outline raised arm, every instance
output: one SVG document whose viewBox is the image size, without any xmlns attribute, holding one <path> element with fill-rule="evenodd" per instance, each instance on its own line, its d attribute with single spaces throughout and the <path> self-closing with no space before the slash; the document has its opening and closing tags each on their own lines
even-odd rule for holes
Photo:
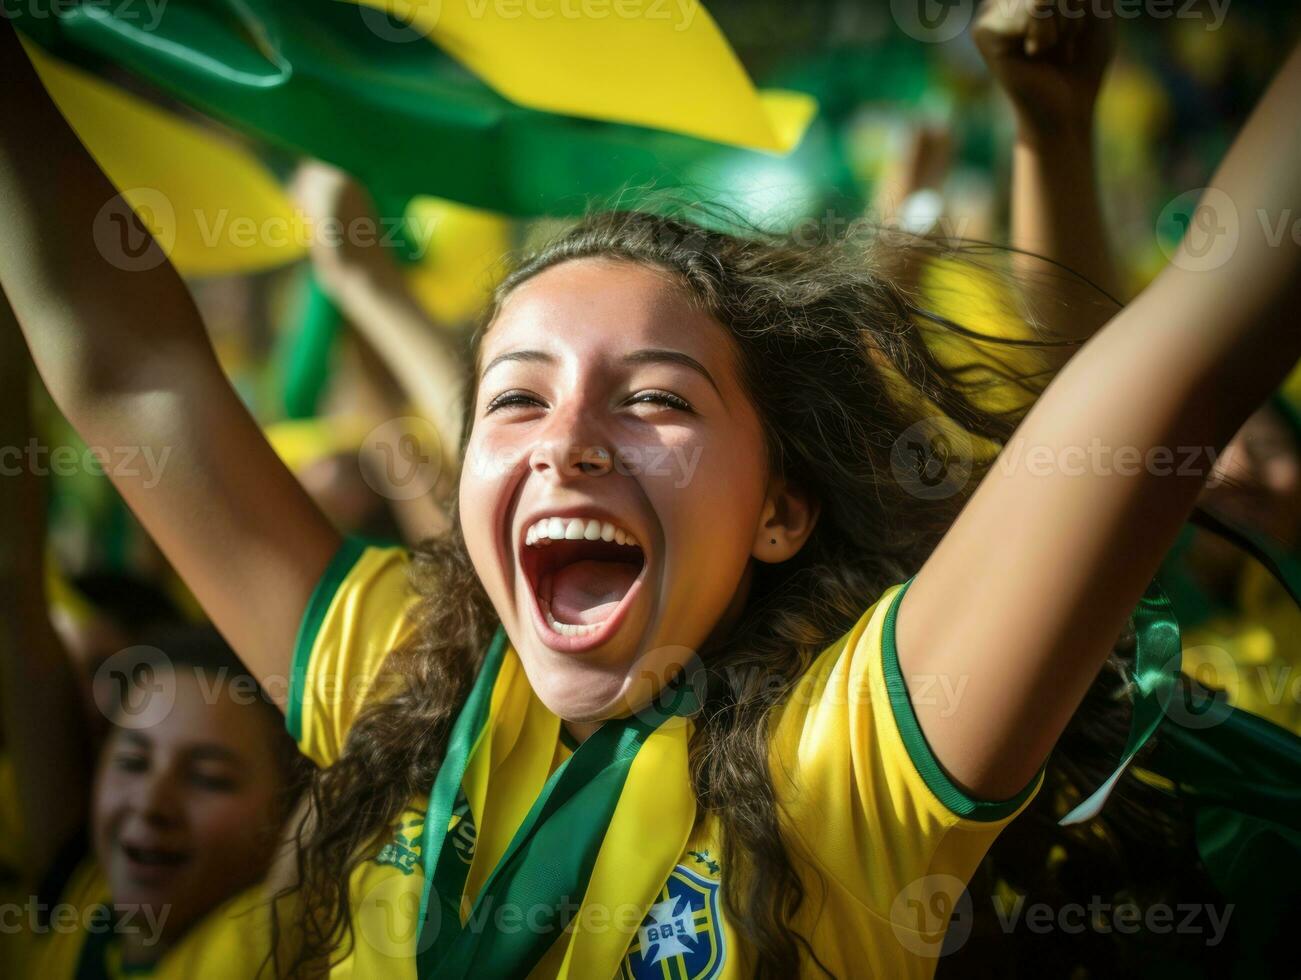
<svg viewBox="0 0 1301 980">
<path fill-rule="evenodd" d="M 1178 254 L 1167 269 L 1073 357 L 1041 397 L 904 597 L 898 620 L 899 659 L 905 675 L 947 675 L 966 683 L 958 709 L 945 718 L 936 706 L 916 704 L 919 721 L 940 763 L 971 792 L 1004 798 L 1024 786 L 1043 762 L 1085 693 L 1195 502 L 1215 454 L 1301 357 L 1296 311 L 1301 303 L 1301 244 L 1273 230 L 1301 206 L 1301 132 L 1294 113 L 1301 100 L 1301 49 L 1292 53 L 1214 176 Z"/>
<path fill-rule="evenodd" d="M 38 368 L 57 404 L 91 447 L 130 447 L 153 466 L 109 466 L 114 484 L 251 671 L 277 695 L 284 693 L 297 626 L 313 587 L 337 546 L 337 534 L 270 448 L 225 378 L 186 287 L 149 232 L 140 226 L 46 94 L 8 20 L 0 19 L 0 68 L 4 105 L 0 118 L 0 281 L 17 315 Z"/>
<path fill-rule="evenodd" d="M 29 380 L 31 365 L 4 294 L 0 292 L 0 447 L 8 450 L 0 461 L 0 716 L 5 748 L 15 769 L 17 804 L 23 835 L 21 851 L 27 881 L 34 884 L 50 868 L 58 849 L 82 829 L 86 820 L 91 773 L 90 748 L 74 669 L 50 622 L 44 572 L 46 532 L 42 481 L 21 451 L 35 435 L 29 412 Z"/>
<path fill-rule="evenodd" d="M 1114 48 L 1114 19 L 1109 10 L 1087 5 L 1068 14 L 1066 6 L 1051 0 L 986 0 L 972 29 L 980 51 L 1012 106 L 1017 126 L 1013 153 L 1010 244 L 1017 249 L 1058 262 L 1115 298 L 1122 299 L 1100 205 L 1094 153 L 1094 119 L 1096 99 Z M 1074 315 L 1053 317 L 1052 328 L 1066 338 L 1085 340 L 1108 319 L 1100 307 L 1072 310 Z M 1042 271 L 1043 264 L 1032 259 L 1015 263 L 1026 274 Z"/>
<path fill-rule="evenodd" d="M 378 354 L 411 403 L 434 426 L 440 440 L 444 469 L 452 473 L 458 465 L 466 370 L 452 346 L 425 313 L 407 287 L 389 246 L 382 244 L 373 233 L 378 224 L 374 205 L 363 188 L 340 170 L 314 160 L 301 165 L 293 181 L 295 199 L 319 226 L 313 238 L 312 261 L 320 285 Z"/>
</svg>

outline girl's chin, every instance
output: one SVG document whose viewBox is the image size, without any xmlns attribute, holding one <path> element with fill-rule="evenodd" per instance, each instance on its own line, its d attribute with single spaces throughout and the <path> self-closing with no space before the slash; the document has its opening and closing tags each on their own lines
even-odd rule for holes
<svg viewBox="0 0 1301 980">
<path fill-rule="evenodd" d="M 549 711 L 563 719 L 582 724 L 598 724 L 605 719 L 620 715 L 619 707 L 626 685 L 625 670 L 613 675 L 605 668 L 578 662 L 544 649 L 542 657 L 530 657 L 527 651 L 521 651 L 521 659 L 533 690 Z"/>
</svg>

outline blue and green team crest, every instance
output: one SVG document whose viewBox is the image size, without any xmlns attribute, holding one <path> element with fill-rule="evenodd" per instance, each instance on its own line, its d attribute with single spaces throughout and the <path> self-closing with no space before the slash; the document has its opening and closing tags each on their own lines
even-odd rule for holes
<svg viewBox="0 0 1301 980">
<path fill-rule="evenodd" d="M 719 975 L 725 958 L 725 944 L 718 904 L 719 881 L 703 878 L 685 865 L 680 864 L 674 869 L 639 929 L 621 965 L 619 977 L 625 980 L 709 980 Z"/>
</svg>

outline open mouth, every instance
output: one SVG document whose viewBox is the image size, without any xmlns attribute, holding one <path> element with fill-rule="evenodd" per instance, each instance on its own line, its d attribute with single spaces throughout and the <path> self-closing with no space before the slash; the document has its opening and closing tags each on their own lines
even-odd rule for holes
<svg viewBox="0 0 1301 980">
<path fill-rule="evenodd" d="M 142 883 L 156 883 L 166 878 L 186 864 L 189 859 L 188 852 L 171 849 L 144 846 L 122 842 L 120 846 L 122 853 L 126 860 L 126 868 L 131 877 Z"/>
<path fill-rule="evenodd" d="M 595 647 L 606 640 L 617 628 L 639 588 L 646 565 L 645 551 L 633 535 L 612 522 L 590 518 L 543 518 L 528 525 L 520 552 L 521 567 L 534 597 L 535 624 L 550 647 L 571 652 Z"/>
</svg>

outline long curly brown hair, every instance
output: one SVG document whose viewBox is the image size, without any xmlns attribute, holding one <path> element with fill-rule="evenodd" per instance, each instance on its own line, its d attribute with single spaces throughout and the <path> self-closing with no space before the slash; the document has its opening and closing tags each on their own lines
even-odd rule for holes
<svg viewBox="0 0 1301 980">
<path fill-rule="evenodd" d="M 705 657 L 710 682 L 691 745 L 691 772 L 700 812 L 720 820 L 725 864 L 747 872 L 727 876 L 722 887 L 726 913 L 756 952 L 760 977 L 793 977 L 817 952 L 789 925 L 806 894 L 787 850 L 769 766 L 767 731 L 771 713 L 818 654 L 847 631 L 884 590 L 917 572 L 991 462 L 990 455 L 960 450 L 961 439 L 996 447 L 1008 438 L 1052 372 L 1037 352 L 1062 353 L 1070 346 L 1033 329 L 1018 340 L 983 337 L 919 303 L 918 267 L 952 253 L 948 244 L 884 236 L 715 231 L 696 220 L 617 211 L 588 217 L 517 267 L 497 287 L 471 352 L 515 287 L 556 264 L 588 256 L 642 263 L 668 271 L 687 297 L 728 330 L 738 353 L 742 381 L 765 427 L 769 466 L 820 501 L 821 515 L 803 550 L 789 562 L 759 566 L 737 629 Z M 384 669 L 401 681 L 392 697 L 369 704 L 354 722 L 340 760 L 316 774 L 311 787 L 312 813 L 298 840 L 301 936 L 289 973 L 316 972 L 353 943 L 349 879 L 414 799 L 426 797 L 446 750 L 450 730 L 498 622 L 455 521 L 449 535 L 423 543 L 413 555 L 412 582 L 420 598 L 409 643 L 389 655 Z M 1101 772 L 1123 744 L 1127 709 L 1113 695 L 1125 677 L 1121 658 L 1105 674 L 1087 712 L 1110 719 L 1100 726 L 1081 716 L 1065 741 L 1095 763 L 1050 767 L 1064 782 Z M 966 364 L 938 356 L 933 341 L 941 333 L 983 352 Z M 1026 396 L 995 412 L 984 397 L 993 384 Z M 966 476 L 945 491 L 934 490 L 955 468 Z M 1058 795 L 1049 788 L 1039 798 L 1047 806 Z"/>
</svg>

